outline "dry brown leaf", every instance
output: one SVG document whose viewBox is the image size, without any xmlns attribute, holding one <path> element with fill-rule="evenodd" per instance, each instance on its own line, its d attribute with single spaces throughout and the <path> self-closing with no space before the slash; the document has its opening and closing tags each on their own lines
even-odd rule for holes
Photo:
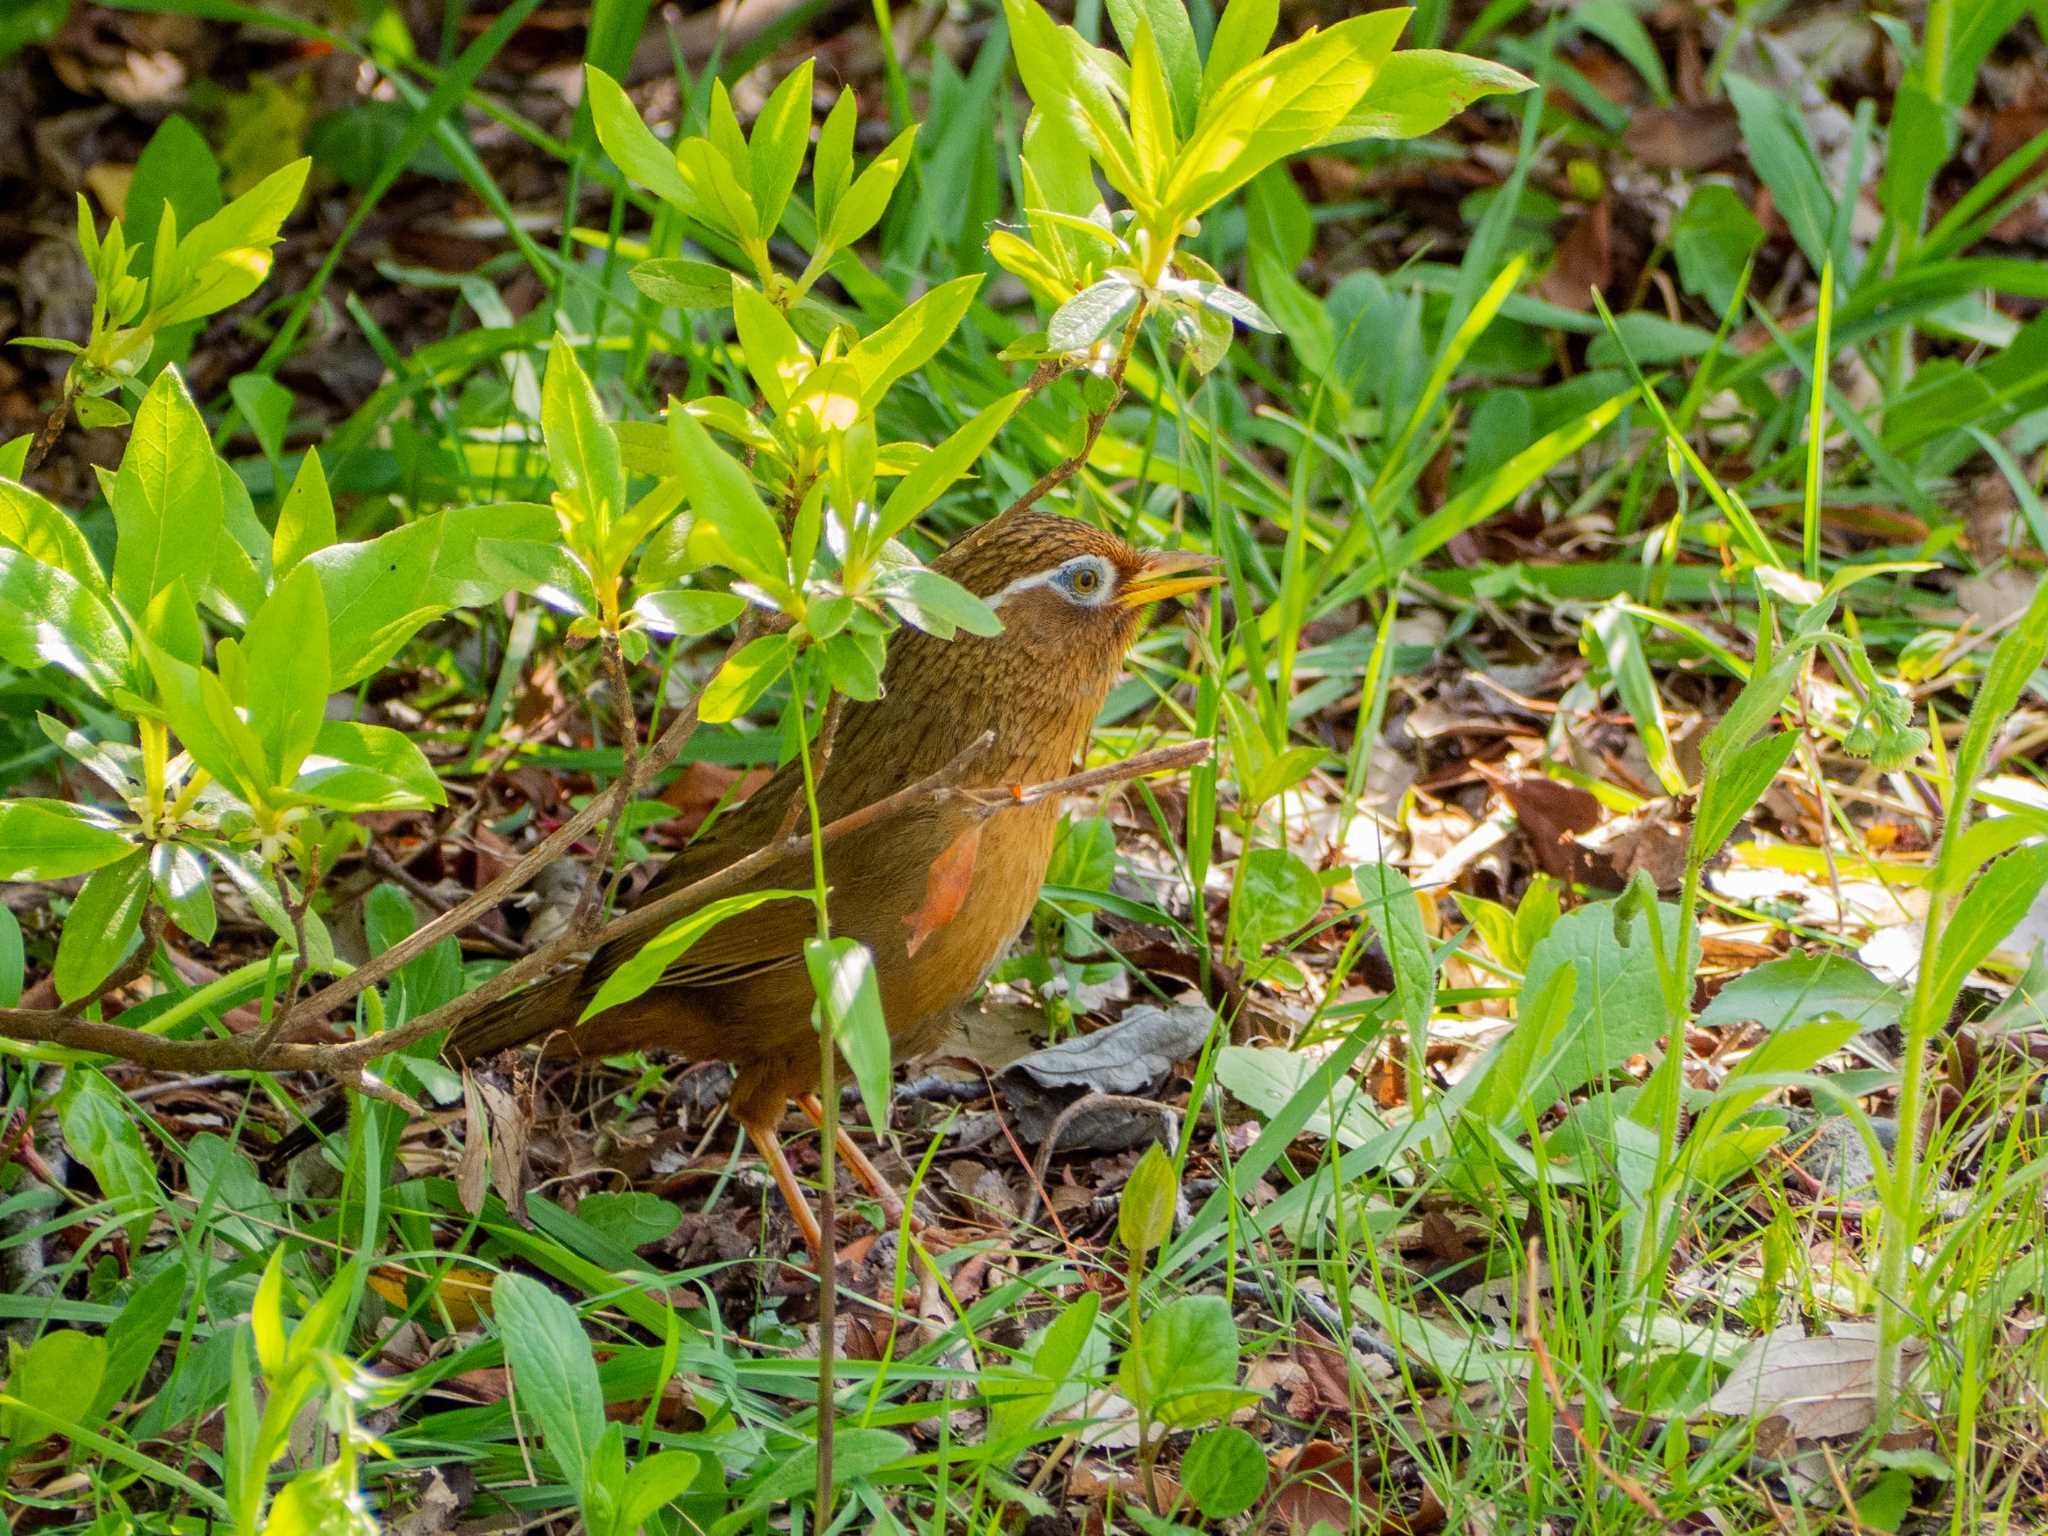
<svg viewBox="0 0 2048 1536">
<path fill-rule="evenodd" d="M 906 943 L 907 954 L 915 955 L 934 933 L 955 917 L 964 902 L 973 877 L 979 842 L 984 822 L 978 819 L 957 835 L 933 863 L 928 873 L 924 899 L 915 912 L 903 919 L 910 930 Z"/>
<path fill-rule="evenodd" d="M 1877 1326 L 1872 1323 L 1839 1323 L 1829 1333 L 1809 1338 L 1798 1324 L 1781 1328 L 1753 1343 L 1708 1403 L 1709 1411 L 1759 1422 L 1779 1418 L 1791 1440 L 1811 1440 L 1857 1434 L 1868 1428 L 1875 1419 L 1874 1366 L 1877 1350 Z M 1908 1364 L 1925 1350 L 1923 1341 L 1908 1340 Z"/>
</svg>

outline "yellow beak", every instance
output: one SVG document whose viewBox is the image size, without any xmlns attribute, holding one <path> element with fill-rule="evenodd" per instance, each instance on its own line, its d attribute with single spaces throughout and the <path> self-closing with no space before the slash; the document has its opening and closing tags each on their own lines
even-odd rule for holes
<svg viewBox="0 0 2048 1536">
<path fill-rule="evenodd" d="M 1119 606 L 1129 608 L 1144 606 L 1216 586 L 1223 578 L 1214 570 L 1218 563 L 1215 556 L 1188 551 L 1157 551 L 1148 553 L 1135 579 L 1128 584 L 1117 599 Z"/>
</svg>

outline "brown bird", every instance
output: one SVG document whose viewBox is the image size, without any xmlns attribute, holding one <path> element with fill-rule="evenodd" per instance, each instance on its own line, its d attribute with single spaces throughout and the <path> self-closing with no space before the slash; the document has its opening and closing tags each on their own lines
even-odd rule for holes
<svg viewBox="0 0 2048 1536">
<path fill-rule="evenodd" d="M 908 628 L 891 642 L 879 700 L 846 705 L 818 791 L 824 823 L 865 807 L 950 764 L 986 732 L 994 739 L 964 770 L 967 785 L 1000 788 L 1045 782 L 1069 772 L 1152 604 L 1215 584 L 1210 556 L 1144 551 L 1069 517 L 1019 514 L 962 537 L 932 565 L 992 605 L 1004 625 L 999 635 L 941 640 Z M 819 1122 L 820 1038 L 812 1023 L 814 992 L 802 953 L 817 924 L 809 901 L 772 901 L 713 928 L 677 961 L 652 991 L 579 1024 L 578 1017 L 604 980 L 678 913 L 607 943 L 582 966 L 508 998 L 455 1027 L 444 1053 L 460 1063 L 541 1038 L 547 1051 L 591 1057 L 643 1049 L 732 1062 L 738 1071 L 730 1105 L 772 1170 L 814 1255 L 825 1254 L 824 1237 L 783 1153 L 775 1127 L 793 1097 Z M 930 1050 L 1030 915 L 1050 859 L 1059 806 L 1050 798 L 985 819 L 963 894 L 947 919 L 932 927 L 927 907 L 932 867 L 973 822 L 974 810 L 955 801 L 922 801 L 829 842 L 824 857 L 833 931 L 870 948 L 892 1045 L 898 1059 Z M 794 761 L 671 861 L 640 894 L 635 908 L 682 889 L 778 838 L 802 792 L 801 766 Z M 812 879 L 809 851 L 773 860 L 747 884 L 750 889 L 809 889 Z M 840 1154 L 894 1215 L 901 1201 L 842 1130 Z"/>
</svg>

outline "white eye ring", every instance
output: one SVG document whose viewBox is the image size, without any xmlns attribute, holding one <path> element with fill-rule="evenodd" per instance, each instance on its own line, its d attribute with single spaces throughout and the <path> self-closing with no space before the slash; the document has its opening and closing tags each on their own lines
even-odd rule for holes
<svg viewBox="0 0 2048 1536">
<path fill-rule="evenodd" d="M 1114 576 L 1099 557 L 1085 556 L 1069 562 L 1055 573 L 1054 580 L 1070 599 L 1082 606 L 1099 606 L 1108 599 Z"/>
</svg>

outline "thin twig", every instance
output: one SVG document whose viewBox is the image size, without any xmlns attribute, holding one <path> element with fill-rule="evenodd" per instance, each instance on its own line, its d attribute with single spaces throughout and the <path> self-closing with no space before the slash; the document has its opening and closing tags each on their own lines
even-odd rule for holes
<svg viewBox="0 0 2048 1536">
<path fill-rule="evenodd" d="M 822 784 L 843 709 L 845 695 L 835 692 L 831 696 L 813 748 L 816 782 Z M 778 842 L 791 837 L 805 809 L 803 796 L 793 793 L 773 839 Z"/>
<path fill-rule="evenodd" d="M 318 850 L 314 849 L 304 875 L 300 898 L 287 909 L 293 932 L 294 950 L 293 962 L 286 985 L 280 995 L 270 1000 L 271 1016 L 257 1036 L 256 1050 L 265 1051 L 276 1042 L 304 981 L 309 962 L 305 920 L 320 880 Z"/>
</svg>

